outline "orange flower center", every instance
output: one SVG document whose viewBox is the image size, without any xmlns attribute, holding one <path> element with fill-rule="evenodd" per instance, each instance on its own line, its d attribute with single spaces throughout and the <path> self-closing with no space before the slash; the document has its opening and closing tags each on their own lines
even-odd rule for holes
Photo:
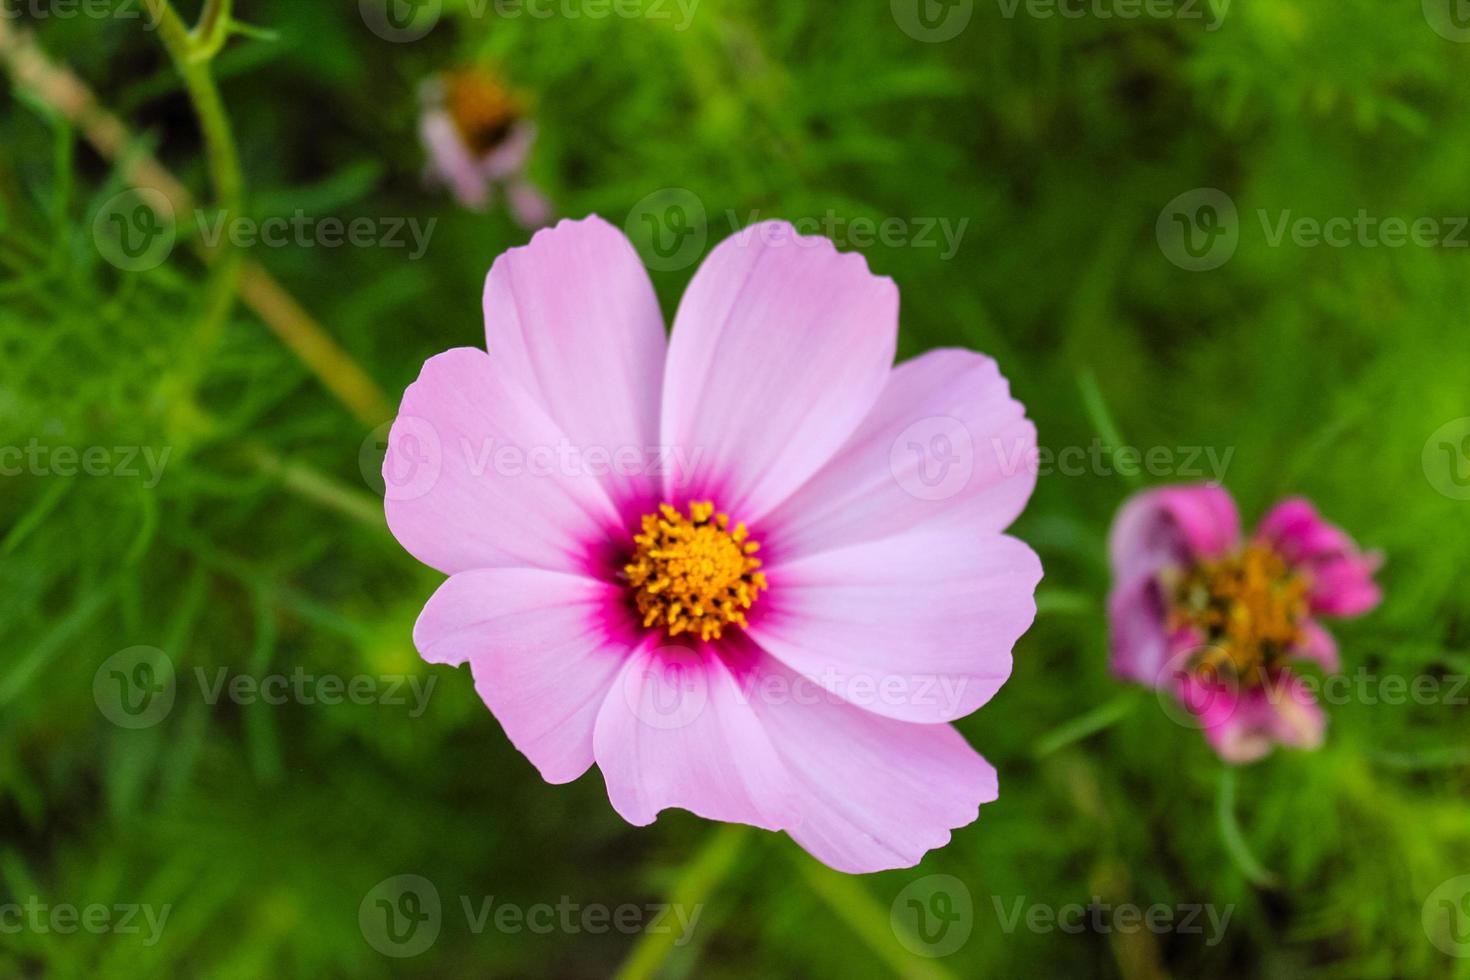
<svg viewBox="0 0 1470 980">
<path fill-rule="evenodd" d="M 519 108 L 508 90 L 490 73 L 477 70 L 466 70 L 451 73 L 446 80 L 445 91 L 446 106 L 450 116 L 469 149 L 476 154 L 483 154 L 493 149 L 502 142 L 519 116 Z"/>
<path fill-rule="evenodd" d="M 1302 626 L 1307 614 L 1307 583 L 1270 547 L 1255 541 L 1227 557 L 1198 564 L 1171 582 L 1173 599 L 1170 625 L 1175 628 L 1191 626 L 1203 633 L 1205 650 L 1195 663 L 1195 670 L 1207 679 L 1231 675 L 1247 688 L 1260 685 L 1302 639 Z"/>
<path fill-rule="evenodd" d="M 719 639 L 726 625 L 747 626 L 746 613 L 767 585 L 759 559 L 753 557 L 759 547 L 742 523 L 731 527 L 728 515 L 715 512 L 712 502 L 690 503 L 687 517 L 669 504 L 661 504 L 658 512 L 642 517 L 642 531 L 634 537 L 636 549 L 624 571 L 645 627 L 663 627 L 671 637 L 686 633 L 697 634 L 702 640 Z"/>
</svg>

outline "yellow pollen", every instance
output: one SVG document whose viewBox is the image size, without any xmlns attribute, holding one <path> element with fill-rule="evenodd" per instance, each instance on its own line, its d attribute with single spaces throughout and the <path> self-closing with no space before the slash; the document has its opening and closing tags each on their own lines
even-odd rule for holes
<svg viewBox="0 0 1470 980">
<path fill-rule="evenodd" d="M 1202 632 L 1209 650 L 1196 664 L 1197 672 L 1212 678 L 1228 672 L 1248 688 L 1260 685 L 1291 653 L 1302 638 L 1302 626 L 1307 614 L 1307 582 L 1290 568 L 1283 558 L 1267 545 L 1255 541 L 1230 556 L 1201 563 L 1173 582 L 1172 627 L 1193 626 Z"/>
<path fill-rule="evenodd" d="M 712 502 L 690 503 L 687 517 L 667 502 L 641 520 L 641 532 L 633 537 L 637 549 L 624 569 L 645 627 L 664 627 L 671 637 L 685 633 L 696 634 L 703 640 L 720 639 L 725 625 L 747 626 L 746 613 L 767 585 L 759 559 L 754 557 L 760 545 L 751 539 L 743 523 L 731 524 L 727 514 L 716 513 Z"/>
</svg>

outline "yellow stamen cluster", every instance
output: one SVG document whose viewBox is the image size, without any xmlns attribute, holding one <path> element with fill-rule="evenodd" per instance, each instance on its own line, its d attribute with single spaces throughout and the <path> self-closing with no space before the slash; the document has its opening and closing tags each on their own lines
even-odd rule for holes
<svg viewBox="0 0 1470 980">
<path fill-rule="evenodd" d="M 472 69 L 453 72 L 446 79 L 446 106 L 450 115 L 466 144 L 474 153 L 483 154 L 498 146 L 520 114 L 519 108 L 510 92 L 495 76 L 484 70 Z"/>
<path fill-rule="evenodd" d="M 669 504 L 661 504 L 658 512 L 642 517 L 641 532 L 633 537 L 637 549 L 624 569 L 645 627 L 663 626 L 671 637 L 690 632 L 705 640 L 720 638 L 725 625 L 747 626 L 746 613 L 767 585 L 760 560 L 754 557 L 760 545 L 750 539 L 743 522 L 731 527 L 727 514 L 715 513 L 713 502 L 690 503 L 687 517 Z"/>
<path fill-rule="evenodd" d="M 1171 626 L 1196 626 L 1204 635 L 1208 650 L 1198 661 L 1195 668 L 1208 678 L 1231 674 L 1248 688 L 1261 684 L 1302 639 L 1302 626 L 1307 614 L 1307 583 L 1270 547 L 1257 541 L 1226 557 L 1197 565 L 1172 584 L 1174 600 Z"/>
</svg>

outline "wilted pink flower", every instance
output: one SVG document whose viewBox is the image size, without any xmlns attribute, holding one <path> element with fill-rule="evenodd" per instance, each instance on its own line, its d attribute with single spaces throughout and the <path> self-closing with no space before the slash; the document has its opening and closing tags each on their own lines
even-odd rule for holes
<svg viewBox="0 0 1470 980">
<path fill-rule="evenodd" d="M 974 447 L 1035 448 L 1035 431 L 991 359 L 963 350 L 936 350 L 894 369 L 899 293 L 891 280 L 871 275 L 863 259 L 775 222 L 755 226 L 715 248 L 686 290 L 669 340 L 653 289 L 635 250 L 617 229 L 594 217 L 546 229 L 493 263 L 485 296 L 488 351 L 460 348 L 432 357 L 405 394 L 385 465 L 387 521 L 398 540 L 421 561 L 451 576 L 429 601 L 415 628 L 415 645 L 431 663 L 471 666 L 477 690 L 516 746 L 550 783 L 570 782 L 597 762 L 616 811 L 641 826 L 667 807 L 785 832 L 830 866 L 855 873 L 913 865 L 997 796 L 996 772 L 948 723 L 988 702 L 1010 674 L 1012 645 L 1032 622 L 1040 564 L 1028 546 L 1002 533 L 1029 500 L 1035 473 Z"/>
<path fill-rule="evenodd" d="M 1228 762 L 1248 762 L 1266 755 L 1276 743 L 1305 748 L 1319 747 L 1326 720 L 1312 692 L 1292 670 L 1293 659 L 1315 660 L 1327 673 L 1340 669 L 1334 638 L 1316 621 L 1318 616 L 1352 616 L 1371 610 L 1382 597 L 1373 577 L 1380 558 L 1362 552 L 1343 531 L 1325 522 L 1306 499 L 1289 499 L 1275 505 L 1248 540 L 1242 540 L 1236 505 L 1224 489 L 1207 485 L 1180 485 L 1135 494 L 1121 509 L 1111 531 L 1110 552 L 1114 584 L 1109 603 L 1112 667 L 1119 676 L 1173 693 L 1196 717 L 1211 745 Z"/>
<path fill-rule="evenodd" d="M 422 92 L 421 137 L 429 156 L 428 179 L 448 186 L 462 206 L 480 211 L 492 204 L 496 186 L 503 187 L 512 216 L 525 228 L 538 228 L 551 221 L 550 205 L 524 174 L 536 136 L 535 124 L 524 118 L 518 103 L 498 79 L 484 70 L 472 69 L 448 73 L 425 83 Z"/>
</svg>

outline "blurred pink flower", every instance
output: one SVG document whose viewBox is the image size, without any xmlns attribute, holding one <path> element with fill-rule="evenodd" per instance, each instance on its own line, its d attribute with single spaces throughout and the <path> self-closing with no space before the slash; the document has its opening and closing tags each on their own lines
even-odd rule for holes
<svg viewBox="0 0 1470 980">
<path fill-rule="evenodd" d="M 452 72 L 425 83 L 422 92 L 421 137 L 429 157 L 427 177 L 431 183 L 445 184 L 464 207 L 482 211 L 492 205 L 497 186 L 504 190 L 510 212 L 519 224 L 528 229 L 540 228 L 551 221 L 551 205 L 526 177 L 525 171 L 536 136 L 535 124 L 522 117 L 519 106 L 496 77 L 480 69 Z"/>
<path fill-rule="evenodd" d="M 1277 744 L 1316 749 L 1321 743 L 1326 720 L 1311 690 L 1292 671 L 1292 659 L 1314 660 L 1328 673 L 1340 669 L 1334 638 L 1316 621 L 1319 616 L 1353 616 L 1374 608 L 1382 597 L 1374 578 L 1380 557 L 1362 552 L 1344 532 L 1324 521 L 1308 501 L 1294 497 L 1275 505 L 1248 540 L 1242 540 L 1236 505 L 1224 489 L 1207 485 L 1180 485 L 1145 491 L 1127 501 L 1114 522 L 1109 545 L 1114 584 L 1109 603 L 1112 667 L 1121 677 L 1170 692 L 1193 714 L 1213 747 L 1225 761 L 1240 763 L 1262 758 Z"/>
<path fill-rule="evenodd" d="M 622 232 L 593 216 L 544 230 L 493 263 L 485 295 L 488 351 L 460 347 L 431 358 L 405 394 L 385 462 L 388 525 L 407 551 L 450 577 L 427 603 L 413 634 L 426 661 L 471 667 L 477 690 L 513 742 L 550 783 L 570 782 L 597 762 L 614 808 L 631 823 L 646 826 L 666 807 L 785 832 L 828 865 L 851 873 L 912 866 L 997 797 L 996 772 L 949 723 L 988 702 L 1010 674 L 1012 646 L 1033 621 L 1040 562 L 1026 544 L 1003 534 L 1034 489 L 1034 468 L 965 456 L 967 444 L 1035 449 L 1035 430 L 991 359 L 965 350 L 937 350 L 894 368 L 899 293 L 891 280 L 871 275 L 864 260 L 774 221 L 753 227 L 715 247 L 686 290 L 669 339 L 646 269 Z M 928 457 L 928 422 L 950 426 L 942 460 Z M 959 481 L 934 482 L 951 465 L 970 468 Z"/>
</svg>

